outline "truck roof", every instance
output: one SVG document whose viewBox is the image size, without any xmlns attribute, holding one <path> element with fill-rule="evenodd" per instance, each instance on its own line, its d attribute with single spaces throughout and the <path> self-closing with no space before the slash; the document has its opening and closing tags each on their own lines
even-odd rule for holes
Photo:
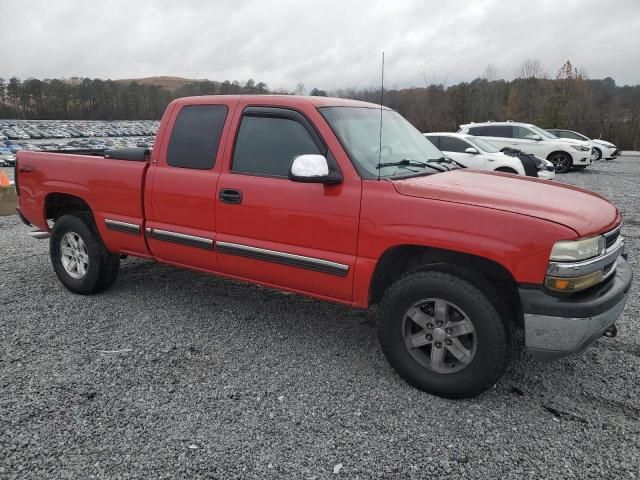
<svg viewBox="0 0 640 480">
<path fill-rule="evenodd" d="M 273 95 L 210 95 L 206 96 L 186 97 L 175 100 L 174 103 L 180 105 L 188 105 L 209 103 L 216 100 L 226 102 L 236 102 L 242 99 L 250 98 L 257 105 L 267 105 L 291 107 L 299 107 L 310 104 L 316 107 L 341 106 L 343 107 L 380 108 L 379 104 L 341 98 L 316 96 Z M 389 110 L 386 106 L 382 108 Z"/>
</svg>

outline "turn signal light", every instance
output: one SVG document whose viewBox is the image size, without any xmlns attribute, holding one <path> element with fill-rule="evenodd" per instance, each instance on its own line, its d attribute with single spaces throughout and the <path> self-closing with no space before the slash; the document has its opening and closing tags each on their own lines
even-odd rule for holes
<svg viewBox="0 0 640 480">
<path fill-rule="evenodd" d="M 600 270 L 589 274 L 578 277 L 558 277 L 548 276 L 545 280 L 545 286 L 551 290 L 559 292 L 578 292 L 586 289 L 601 282 L 603 278 L 603 272 Z"/>
</svg>

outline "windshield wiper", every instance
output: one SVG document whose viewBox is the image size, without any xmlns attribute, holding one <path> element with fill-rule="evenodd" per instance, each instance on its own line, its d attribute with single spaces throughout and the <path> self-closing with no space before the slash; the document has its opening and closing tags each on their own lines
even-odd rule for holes
<svg viewBox="0 0 640 480">
<path fill-rule="evenodd" d="M 427 167 L 440 172 L 446 171 L 446 169 L 439 166 L 437 167 L 421 161 L 410 159 L 403 159 L 396 162 L 391 162 L 381 163 L 376 166 L 376 169 L 395 166 L 402 166 L 407 167 L 411 166 L 422 167 Z"/>
<path fill-rule="evenodd" d="M 467 168 L 467 167 L 463 165 L 449 157 L 443 156 L 442 157 L 435 159 L 430 159 L 429 162 L 435 162 L 439 164 L 444 163 L 446 163 L 456 165 L 461 168 Z"/>
</svg>

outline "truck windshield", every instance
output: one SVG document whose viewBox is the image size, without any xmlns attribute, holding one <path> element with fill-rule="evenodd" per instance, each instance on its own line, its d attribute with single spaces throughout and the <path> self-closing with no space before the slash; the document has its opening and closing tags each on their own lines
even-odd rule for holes
<svg viewBox="0 0 640 480">
<path fill-rule="evenodd" d="M 320 111 L 338 137 L 341 143 L 354 162 L 362 177 L 372 179 L 400 176 L 420 174 L 435 173 L 457 167 L 449 163 L 445 169 L 441 166 L 444 156 L 439 150 L 405 119 L 394 111 L 386 109 L 382 111 L 382 146 L 380 150 L 381 111 L 375 108 L 359 107 L 320 107 Z"/>
</svg>

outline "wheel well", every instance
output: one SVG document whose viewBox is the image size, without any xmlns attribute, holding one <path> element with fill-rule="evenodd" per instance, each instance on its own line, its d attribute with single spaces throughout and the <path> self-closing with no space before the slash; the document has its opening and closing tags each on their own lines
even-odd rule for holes
<svg viewBox="0 0 640 480">
<path fill-rule="evenodd" d="M 379 303 L 388 287 L 406 273 L 433 268 L 438 270 L 451 272 L 465 277 L 490 296 L 497 292 L 504 303 L 519 326 L 523 326 L 523 316 L 516 281 L 508 270 L 500 264 L 486 258 L 464 253 L 429 247 L 409 245 L 404 245 L 391 248 L 384 253 L 376 265 L 370 286 L 369 299 L 371 304 Z"/>
<path fill-rule="evenodd" d="M 74 195 L 59 193 L 50 193 L 45 200 L 45 218 L 55 220 L 63 215 L 72 213 L 75 214 L 92 214 L 90 207 L 83 199 Z"/>
<path fill-rule="evenodd" d="M 573 157 L 568 152 L 564 151 L 552 151 L 546 158 L 547 160 L 551 160 L 549 159 L 555 154 L 562 154 L 567 156 L 572 163 L 573 163 Z"/>
</svg>

